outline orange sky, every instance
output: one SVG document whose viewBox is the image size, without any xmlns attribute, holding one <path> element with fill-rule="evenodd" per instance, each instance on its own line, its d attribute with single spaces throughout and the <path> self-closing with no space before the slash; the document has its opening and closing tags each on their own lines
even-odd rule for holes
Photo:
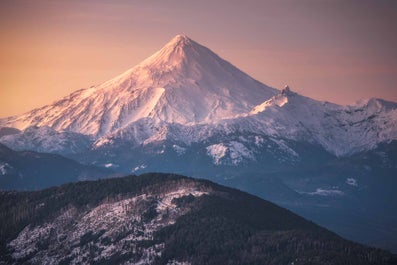
<svg viewBox="0 0 397 265">
<path fill-rule="evenodd" d="M 170 0 L 155 1 L 99 0 L 78 1 L 74 0 L 0 0 L 0 117 L 18 114 L 49 103 L 75 90 L 103 82 L 132 67 L 159 49 L 175 35 L 181 33 L 208 47 L 222 57 L 260 81 L 273 87 L 282 88 L 286 83 L 294 90 L 313 98 L 344 104 L 351 103 L 361 98 L 378 97 L 397 102 L 397 1 L 381 0 L 255 0 L 240 1 L 234 0 L 202 0 L 198 1 Z"/>
</svg>

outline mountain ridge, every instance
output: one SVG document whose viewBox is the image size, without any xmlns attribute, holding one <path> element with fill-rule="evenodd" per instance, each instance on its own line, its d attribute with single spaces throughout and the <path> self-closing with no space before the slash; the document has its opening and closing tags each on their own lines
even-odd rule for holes
<svg viewBox="0 0 397 265">
<path fill-rule="evenodd" d="M 235 189 L 228 188 L 205 180 L 197 180 L 173 174 L 158 174 L 153 173 L 138 176 L 74 183 L 35 192 L 0 192 L 0 207 L 2 211 L 0 226 L 0 260 L 12 264 L 27 262 L 34 264 L 74 263 L 161 264 L 218 264 L 222 263 L 237 264 L 395 264 L 395 257 L 386 251 L 370 248 L 346 240 L 276 205 Z M 13 215 L 18 216 L 16 219 L 6 218 Z"/>
<path fill-rule="evenodd" d="M 85 180 L 92 180 L 105 177 L 115 176 L 111 170 L 100 167 L 96 167 L 91 165 L 84 165 L 60 155 L 47 153 L 41 153 L 30 151 L 14 151 L 0 143 L 0 190 L 36 190 L 62 184 L 66 182 Z"/>
<path fill-rule="evenodd" d="M 200 129 L 198 133 L 189 138 L 184 135 L 174 135 L 176 140 L 189 145 L 193 142 L 199 142 L 219 131 L 230 132 L 243 120 L 253 132 L 259 132 L 267 136 L 296 141 L 308 141 L 322 146 L 329 152 L 337 156 L 348 156 L 354 153 L 375 148 L 377 144 L 397 139 L 397 104 L 379 99 L 369 99 L 350 106 L 342 106 L 331 103 L 318 101 L 298 94 L 287 87 L 280 91 L 262 84 L 241 71 L 208 49 L 184 35 L 177 35 L 161 49 L 136 66 L 116 77 L 99 85 L 77 91 L 54 103 L 21 115 L 0 119 L 0 127 L 14 127 L 21 130 L 28 130 L 33 126 L 53 128 L 62 139 L 57 142 L 76 141 L 74 135 L 64 136 L 69 132 L 81 134 L 84 139 L 81 150 L 88 150 L 116 138 L 134 139 L 139 146 L 168 138 L 165 132 L 184 127 L 183 131 Z M 1 137 L 0 141 L 17 150 L 32 148 L 25 139 L 26 133 Z M 36 141 L 39 147 L 36 151 L 47 151 L 44 146 Z M 51 151 L 62 153 L 69 153 L 59 148 Z"/>
</svg>

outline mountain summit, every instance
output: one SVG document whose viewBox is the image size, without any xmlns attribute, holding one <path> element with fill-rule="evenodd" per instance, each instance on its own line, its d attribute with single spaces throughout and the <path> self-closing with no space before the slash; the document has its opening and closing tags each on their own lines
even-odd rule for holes
<svg viewBox="0 0 397 265">
<path fill-rule="evenodd" d="M 159 51 L 128 71 L 100 85 L 77 91 L 54 103 L 27 113 L 7 119 L 1 123 L 6 126 L 24 129 L 30 126 L 49 126 L 56 130 L 66 130 L 96 136 L 101 136 L 129 126 L 132 123 L 144 118 L 152 118 L 156 122 L 184 124 L 210 123 L 235 116 L 249 111 L 255 106 L 276 94 L 277 90 L 266 86 L 253 79 L 205 47 L 183 35 L 177 35 Z"/>
</svg>

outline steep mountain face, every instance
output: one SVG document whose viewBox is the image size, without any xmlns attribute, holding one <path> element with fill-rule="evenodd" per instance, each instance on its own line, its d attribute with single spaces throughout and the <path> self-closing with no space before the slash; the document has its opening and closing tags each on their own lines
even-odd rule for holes
<svg viewBox="0 0 397 265">
<path fill-rule="evenodd" d="M 277 93 L 275 89 L 270 88 L 254 80 L 206 48 L 184 36 L 178 35 L 159 51 L 135 67 L 115 78 L 98 86 L 80 90 L 52 104 L 22 115 L 6 119 L 3 124 L 22 129 L 32 126 L 48 126 L 58 130 L 66 130 L 81 133 L 88 135 L 102 136 L 126 127 L 143 118 L 151 118 L 157 121 L 183 124 L 212 123 L 225 118 L 231 118 L 238 114 L 246 112 L 256 105 Z"/>
<path fill-rule="evenodd" d="M 70 182 L 82 180 L 91 180 L 110 176 L 112 171 L 92 166 L 82 165 L 72 160 L 63 157 L 59 155 L 33 152 L 31 151 L 23 151 L 17 152 L 12 150 L 1 144 L 0 145 L 0 190 L 35 190 Z"/>
<path fill-rule="evenodd" d="M 0 120 L 0 136 L 0 142 L 18 151 L 29 150 L 60 154 L 84 164 L 105 167 L 124 174 L 151 172 L 173 172 L 201 178 L 207 178 L 226 185 L 237 187 L 278 203 L 311 219 L 351 239 L 397 251 L 397 231 L 394 225 L 397 221 L 394 207 L 397 203 L 397 195 L 390 190 L 397 185 L 396 175 L 397 155 L 397 103 L 372 98 L 352 106 L 343 106 L 314 100 L 294 92 L 288 87 L 280 91 L 269 87 L 254 80 L 209 50 L 185 36 L 178 35 L 159 51 L 138 65 L 117 77 L 97 86 L 77 91 L 55 103 L 24 114 Z"/>
<path fill-rule="evenodd" d="M 390 253 L 350 242 L 280 207 L 251 195 L 205 181 L 201 181 L 174 175 L 156 174 L 145 175 L 72 184 L 37 192 L 0 192 L 0 224 L 1 260 L 9 264 L 27 263 L 34 264 L 224 264 L 395 264 L 396 260 Z"/>
</svg>

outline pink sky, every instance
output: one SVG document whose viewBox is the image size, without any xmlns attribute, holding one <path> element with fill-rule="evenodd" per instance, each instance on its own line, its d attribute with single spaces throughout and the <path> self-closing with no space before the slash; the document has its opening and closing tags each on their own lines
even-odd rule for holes
<svg viewBox="0 0 397 265">
<path fill-rule="evenodd" d="M 266 84 L 280 89 L 286 84 L 299 93 L 317 99 L 343 104 L 348 104 L 364 98 L 377 97 L 397 102 L 397 1 L 375 0 L 332 0 L 260 0 L 254 1 L 214 0 L 186 1 L 180 0 L 147 1 L 108 0 L 88 1 L 67 0 L 1 0 L 0 8 L 0 117 L 18 114 L 49 103 L 78 89 L 101 83 L 130 68 L 159 49 L 176 34 L 183 33 L 207 47 L 256 79 Z"/>
</svg>

